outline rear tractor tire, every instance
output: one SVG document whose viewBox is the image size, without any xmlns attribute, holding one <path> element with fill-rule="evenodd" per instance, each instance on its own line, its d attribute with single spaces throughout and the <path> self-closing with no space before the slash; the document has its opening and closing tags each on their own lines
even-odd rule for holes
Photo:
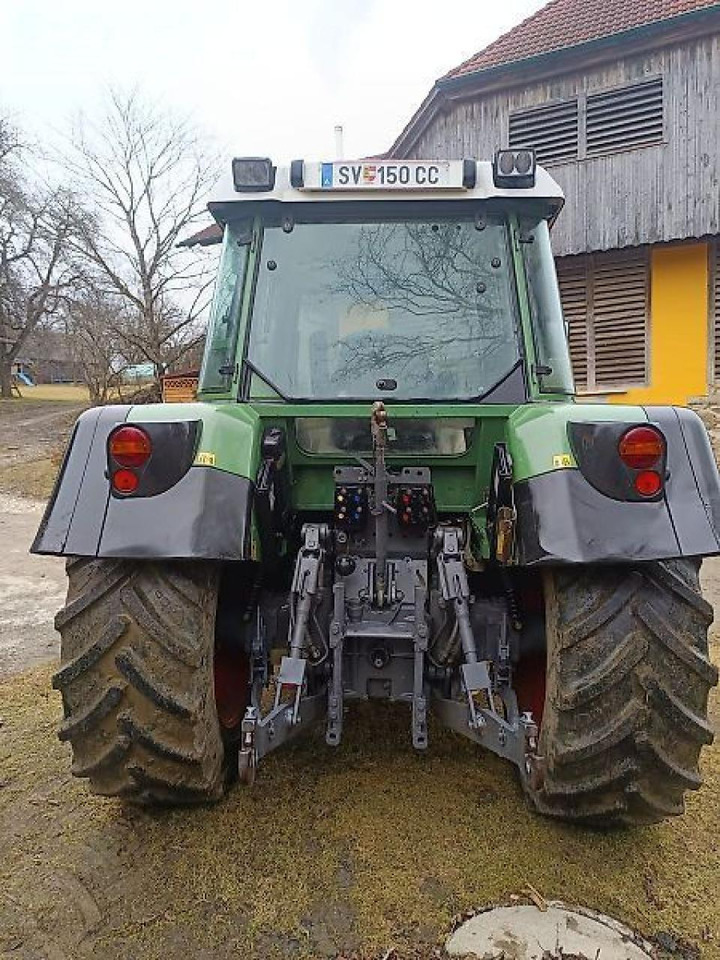
<svg viewBox="0 0 720 960">
<path fill-rule="evenodd" d="M 88 778 L 93 792 L 146 804 L 179 804 L 214 801 L 224 793 L 225 782 L 223 738 L 215 704 L 213 676 L 215 617 L 218 595 L 218 571 L 211 564 L 180 562 L 137 562 L 75 558 L 67 562 L 69 585 L 66 606 L 58 613 L 55 624 L 61 635 L 61 666 L 52 683 L 62 693 L 65 717 L 57 735 L 73 747 L 72 774 Z"/>
<path fill-rule="evenodd" d="M 718 672 L 708 658 L 707 632 L 713 617 L 712 608 L 701 596 L 698 577 L 700 563 L 689 559 L 625 566 L 549 570 L 545 583 L 547 654 L 546 693 L 538 746 L 540 775 L 524 785 L 535 807 L 543 814 L 604 827 L 653 823 L 684 812 L 684 791 L 700 787 L 699 756 L 703 745 L 711 743 L 714 735 L 706 717 L 709 691 L 718 681 Z"/>
</svg>

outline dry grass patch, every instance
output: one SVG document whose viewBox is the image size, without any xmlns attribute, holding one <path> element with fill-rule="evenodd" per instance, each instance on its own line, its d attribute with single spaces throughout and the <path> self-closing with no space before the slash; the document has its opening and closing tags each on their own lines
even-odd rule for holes
<svg viewBox="0 0 720 960">
<path fill-rule="evenodd" d="M 54 738 L 60 699 L 50 691 L 47 668 L 0 685 L 3 721 L 0 731 L 0 888 L 6 896 L 0 911 L 0 956 L 12 941 L 23 943 L 11 956 L 138 958 L 187 955 L 200 958 L 251 957 L 323 957 L 356 950 L 371 958 L 397 947 L 397 957 L 429 957 L 459 911 L 506 901 L 529 882 L 546 896 L 604 910 L 650 936 L 669 930 L 701 948 L 703 957 L 720 958 L 719 864 L 720 860 L 720 749 L 717 744 L 704 755 L 705 788 L 689 798 L 687 815 L 665 824 L 640 830 L 603 834 L 541 820 L 527 809 L 510 767 L 453 735 L 434 729 L 428 756 L 416 757 L 409 744 L 409 716 L 405 709 L 351 710 L 342 747 L 332 752 L 319 737 L 268 758 L 252 791 L 234 788 L 226 800 L 212 808 L 152 812 L 124 809 L 118 801 L 93 797 L 69 773 L 69 750 Z M 712 709 L 716 726 L 720 719 L 716 692 Z"/>
<path fill-rule="evenodd" d="M 20 384 L 22 401 L 53 401 L 89 404 L 89 394 L 86 386 L 79 384 L 38 384 L 34 387 L 30 387 Z M 5 401 L 11 403 L 16 401 Z"/>
<path fill-rule="evenodd" d="M 52 492 L 55 480 L 57 476 L 62 458 L 62 452 L 38 460 L 0 465 L 0 493 L 21 496 L 38 500 L 47 500 Z"/>
</svg>

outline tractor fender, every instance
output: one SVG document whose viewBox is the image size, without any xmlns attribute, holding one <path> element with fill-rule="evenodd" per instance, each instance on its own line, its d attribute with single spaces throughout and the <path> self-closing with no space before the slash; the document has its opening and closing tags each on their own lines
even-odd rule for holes
<svg viewBox="0 0 720 960">
<path fill-rule="evenodd" d="M 172 405 L 117 405 L 91 409 L 82 414 L 75 425 L 55 487 L 31 549 L 31 553 L 104 558 L 238 560 L 250 559 L 254 485 L 250 465 L 257 459 L 257 426 L 245 418 L 217 418 L 215 408 L 202 404 Z M 154 451 L 135 495 L 121 496 L 112 492 L 109 478 L 108 437 L 117 426 L 125 422 L 144 427 L 151 437 Z M 232 448 L 233 458 L 227 469 L 216 466 L 223 454 L 212 452 L 216 448 Z"/>
<path fill-rule="evenodd" d="M 557 404 L 553 410 L 523 408 L 508 419 L 508 446 L 514 462 L 514 493 L 517 516 L 518 563 L 525 564 L 558 564 L 617 563 L 715 555 L 720 553 L 720 478 L 704 424 L 692 410 L 669 406 L 645 407 Z M 630 426 L 652 424 L 661 430 L 666 440 L 666 461 L 660 466 L 665 479 L 662 492 L 647 499 L 636 495 L 623 473 L 624 467 L 617 453 L 617 441 Z"/>
</svg>

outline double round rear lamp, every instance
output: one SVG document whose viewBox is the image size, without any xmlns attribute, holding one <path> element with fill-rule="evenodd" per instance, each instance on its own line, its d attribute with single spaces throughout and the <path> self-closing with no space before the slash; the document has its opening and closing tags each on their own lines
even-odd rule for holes
<svg viewBox="0 0 720 960">
<path fill-rule="evenodd" d="M 635 490 L 643 497 L 651 497 L 659 494 L 663 486 L 663 480 L 659 470 L 665 457 L 665 437 L 656 429 L 649 426 L 632 427 L 621 438 L 618 445 L 618 453 L 624 464 L 631 469 L 638 472 L 634 479 Z"/>
<path fill-rule="evenodd" d="M 116 465 L 122 469 L 112 469 L 111 480 L 114 491 L 123 494 L 131 494 L 138 488 L 139 478 L 135 471 L 146 463 L 152 452 L 152 444 L 149 436 L 143 429 L 133 426 L 125 425 L 116 429 L 110 436 L 108 447 L 113 468 Z"/>
</svg>

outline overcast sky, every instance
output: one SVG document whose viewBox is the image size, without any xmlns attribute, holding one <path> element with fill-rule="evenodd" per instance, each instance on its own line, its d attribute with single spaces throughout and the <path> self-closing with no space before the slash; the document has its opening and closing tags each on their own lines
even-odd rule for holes
<svg viewBox="0 0 720 960">
<path fill-rule="evenodd" d="M 1 65 L 0 70 L 0 109 L 8 111 L 39 140 L 52 143 L 53 133 L 80 109 L 94 110 L 106 85 L 137 86 L 154 99 L 191 113 L 228 153 L 269 155 L 278 162 L 300 157 L 321 159 L 333 156 L 333 126 L 344 124 L 346 157 L 371 154 L 388 148 L 437 78 L 542 6 L 543 0 L 336 0 L 103 0 L 0 0 Z"/>
</svg>

